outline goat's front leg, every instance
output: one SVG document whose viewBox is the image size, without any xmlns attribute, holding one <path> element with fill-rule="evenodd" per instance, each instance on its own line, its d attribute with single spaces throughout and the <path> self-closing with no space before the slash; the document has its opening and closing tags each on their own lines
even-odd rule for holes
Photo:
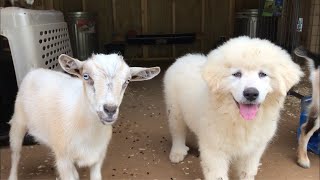
<svg viewBox="0 0 320 180">
<path fill-rule="evenodd" d="M 59 174 L 61 180 L 79 180 L 79 175 L 72 161 L 67 158 L 57 158 L 57 162 L 56 163 Z"/>
<path fill-rule="evenodd" d="M 107 148 L 111 139 L 112 135 L 112 127 L 110 126 L 106 126 L 107 130 L 102 133 L 105 133 L 100 136 L 105 138 L 105 143 L 100 154 L 99 159 L 99 160 L 92 165 L 90 167 L 90 180 L 101 180 L 102 178 L 101 171 L 105 157 L 107 153 Z"/>
<path fill-rule="evenodd" d="M 103 158 L 99 158 L 101 159 L 90 167 L 90 180 L 101 180 L 102 178 L 101 171 L 104 159 L 104 157 L 101 157 Z"/>
<path fill-rule="evenodd" d="M 204 176 L 206 180 L 228 180 L 229 158 L 225 153 L 216 149 L 210 149 L 206 146 L 201 146 L 201 144 L 199 144 L 200 146 L 200 150 L 201 164 Z"/>
</svg>

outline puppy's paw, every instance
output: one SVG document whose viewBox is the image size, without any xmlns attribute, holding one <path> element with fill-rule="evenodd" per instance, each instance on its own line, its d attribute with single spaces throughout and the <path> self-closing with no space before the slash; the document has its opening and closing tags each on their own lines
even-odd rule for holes
<svg viewBox="0 0 320 180">
<path fill-rule="evenodd" d="M 183 160 L 187 154 L 189 149 L 189 147 L 188 147 L 184 145 L 185 146 L 173 146 L 171 150 L 169 158 L 170 158 L 171 162 L 176 163 L 177 163 Z"/>
</svg>

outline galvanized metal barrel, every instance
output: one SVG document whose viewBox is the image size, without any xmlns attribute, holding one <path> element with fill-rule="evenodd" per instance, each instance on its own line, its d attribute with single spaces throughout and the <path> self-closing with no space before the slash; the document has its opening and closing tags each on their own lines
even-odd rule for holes
<svg viewBox="0 0 320 180">
<path fill-rule="evenodd" d="M 98 45 L 96 29 L 96 18 L 95 20 L 96 15 L 95 13 L 83 12 L 69 12 L 65 14 L 65 19 L 68 25 L 72 48 L 74 56 L 75 57 L 81 60 L 84 60 L 88 58 L 92 53 L 97 52 L 98 48 Z"/>
<path fill-rule="evenodd" d="M 258 13 L 258 9 L 247 9 L 236 13 L 235 26 L 235 35 L 237 36 L 242 35 L 246 35 L 252 37 L 257 37 L 257 31 Z"/>
<path fill-rule="evenodd" d="M 273 42 L 277 42 L 278 22 L 279 17 L 274 15 L 272 16 L 267 16 L 259 15 L 259 13 L 258 9 L 246 9 L 244 10 L 236 13 L 235 20 L 234 34 L 235 36 L 239 36 L 244 35 L 252 37 L 252 38 L 257 37 L 264 39 L 267 39 Z"/>
</svg>

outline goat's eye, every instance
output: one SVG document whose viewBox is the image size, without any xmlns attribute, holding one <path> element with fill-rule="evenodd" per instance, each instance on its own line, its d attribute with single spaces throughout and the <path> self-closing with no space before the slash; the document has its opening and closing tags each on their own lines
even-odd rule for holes
<svg viewBox="0 0 320 180">
<path fill-rule="evenodd" d="M 259 77 L 262 78 L 267 76 L 267 74 L 263 72 L 259 72 Z"/>
<path fill-rule="evenodd" d="M 129 84 L 130 80 L 126 80 L 126 82 L 124 83 Z"/>
<path fill-rule="evenodd" d="M 89 74 L 85 73 L 83 75 L 83 79 L 85 80 L 89 80 L 90 78 Z"/>
<path fill-rule="evenodd" d="M 242 74 L 239 70 L 238 72 L 232 74 L 234 77 L 241 78 Z"/>
</svg>

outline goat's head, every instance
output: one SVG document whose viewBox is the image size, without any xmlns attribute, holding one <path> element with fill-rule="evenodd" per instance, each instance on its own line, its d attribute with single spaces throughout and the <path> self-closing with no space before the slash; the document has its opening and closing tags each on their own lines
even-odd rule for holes
<svg viewBox="0 0 320 180">
<path fill-rule="evenodd" d="M 108 54 L 110 55 L 98 54 L 94 55 L 85 61 L 80 61 L 63 54 L 59 58 L 59 62 L 62 68 L 68 73 L 76 76 L 83 81 L 83 85 L 85 93 L 90 103 L 91 107 L 97 114 L 103 124 L 110 124 L 114 123 L 118 116 L 119 112 L 119 108 L 126 88 L 130 81 L 142 81 L 151 79 L 160 73 L 160 68 L 158 67 L 145 68 L 139 67 L 129 67 L 123 59 L 123 57 L 117 54 Z"/>
</svg>

